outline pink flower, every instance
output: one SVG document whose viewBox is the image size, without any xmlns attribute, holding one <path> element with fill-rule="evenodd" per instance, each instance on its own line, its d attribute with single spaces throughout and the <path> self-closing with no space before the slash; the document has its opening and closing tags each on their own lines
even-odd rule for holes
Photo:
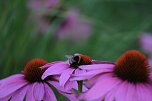
<svg viewBox="0 0 152 101">
<path fill-rule="evenodd" d="M 56 36 L 60 39 L 69 39 L 77 41 L 78 40 L 82 39 L 86 39 L 90 36 L 91 32 L 91 24 L 88 20 L 84 19 L 82 19 L 77 9 L 70 9 L 67 13 L 67 15 L 64 20 L 60 27 L 59 28 L 58 33 L 57 31 Z"/>
<path fill-rule="evenodd" d="M 139 39 L 140 45 L 145 52 L 149 53 L 149 58 L 148 56 L 149 60 L 148 58 L 150 66 L 152 67 L 152 35 L 149 33 L 143 33 L 140 37 L 140 41 Z"/>
<path fill-rule="evenodd" d="M 50 10 L 51 10 L 57 6 L 58 2 L 58 0 L 28 0 L 28 8 L 32 11 L 39 13 L 46 12 L 50 12 Z"/>
<path fill-rule="evenodd" d="M 58 80 L 58 77 L 52 76 L 49 77 L 43 80 L 42 81 L 41 76 L 45 70 L 46 69 L 42 69 L 38 68 L 48 63 L 45 60 L 41 59 L 34 59 L 30 61 L 29 61 L 25 67 L 22 73 L 20 74 L 16 74 L 6 78 L 0 81 L 0 101 L 9 101 L 7 100 L 11 99 L 11 101 L 23 101 L 24 98 L 26 98 L 26 101 L 42 101 L 40 100 L 49 101 L 56 101 L 56 97 L 53 91 L 48 84 L 48 83 L 53 86 L 61 92 L 61 94 L 68 96 L 70 96 L 72 99 L 74 96 L 74 94 L 66 94 L 64 89 L 60 87 L 57 80 Z"/>
<path fill-rule="evenodd" d="M 152 35 L 147 33 L 145 33 L 141 35 L 140 38 L 140 44 L 143 49 L 148 52 L 152 54 Z"/>
<path fill-rule="evenodd" d="M 58 75 L 60 76 L 59 80 L 60 86 L 64 87 L 67 90 L 71 90 L 72 88 L 77 89 L 78 89 L 77 82 L 75 81 L 79 81 L 82 79 L 78 80 L 72 80 L 72 76 L 73 74 L 77 74 L 86 73 L 86 70 L 82 70 L 81 67 L 86 67 L 90 65 L 94 65 L 92 59 L 88 56 L 80 54 L 74 54 L 74 56 L 73 56 L 68 60 L 70 61 L 63 62 L 65 61 L 60 61 L 56 62 L 53 64 L 51 63 L 50 65 L 49 63 L 41 67 L 42 68 L 49 68 L 43 73 L 42 78 L 43 79 L 44 79 L 49 76 L 52 75 Z M 84 88 L 83 86 L 84 90 L 86 90 L 85 87 Z"/>
<path fill-rule="evenodd" d="M 78 78 L 79 77 L 89 76 L 92 75 L 93 72 L 97 74 L 90 78 L 86 84 L 87 87 L 90 88 L 89 90 L 79 95 L 78 96 L 79 99 L 82 99 L 86 101 L 103 101 L 101 100 L 108 101 L 152 101 L 152 86 L 150 70 L 148 61 L 144 55 L 138 51 L 132 50 L 133 51 L 128 51 L 117 60 L 116 64 L 110 67 L 108 66 L 110 65 L 105 65 L 105 67 L 98 67 L 98 70 L 90 71 L 84 74 L 74 75 Z M 89 68 L 85 68 L 85 67 L 81 69 L 87 70 Z"/>
<path fill-rule="evenodd" d="M 35 23 L 36 28 L 35 29 L 34 31 L 37 31 L 34 33 L 40 33 L 38 32 L 42 33 L 40 34 L 48 32 L 48 30 L 50 27 L 51 23 L 50 19 L 51 19 L 49 15 L 51 11 L 57 7 L 59 3 L 58 4 L 58 0 L 28 0 L 27 4 L 28 8 L 31 13 L 30 17 L 29 18 L 30 22 L 33 23 L 31 22 Z"/>
</svg>

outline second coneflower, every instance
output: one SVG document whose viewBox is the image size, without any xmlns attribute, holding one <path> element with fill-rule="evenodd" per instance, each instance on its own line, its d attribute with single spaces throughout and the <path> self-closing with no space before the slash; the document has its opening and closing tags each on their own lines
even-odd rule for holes
<svg viewBox="0 0 152 101">
<path fill-rule="evenodd" d="M 13 75 L 7 78 L 1 80 L 0 83 L 0 101 L 23 101 L 25 97 L 26 101 L 43 101 L 41 100 L 48 101 L 55 101 L 57 100 L 53 91 L 50 87 L 50 85 L 54 86 L 59 92 L 69 98 L 69 97 L 74 98 L 74 95 L 65 93 L 64 89 L 59 86 L 58 81 L 58 77 L 50 76 L 52 77 L 47 77 L 46 79 L 42 80 L 41 77 L 43 73 L 44 73 L 46 69 L 42 69 L 38 67 L 40 67 L 48 63 L 45 60 L 41 59 L 32 59 L 34 60 L 30 60 L 26 65 L 22 73 Z"/>
<path fill-rule="evenodd" d="M 89 101 L 102 101 L 100 100 L 109 101 L 152 101 L 152 87 L 150 69 L 149 64 L 147 58 L 141 53 L 139 51 L 131 50 L 132 51 L 128 51 L 117 60 L 115 66 L 114 64 L 112 69 L 108 68 L 109 71 L 105 70 L 101 71 L 96 75 L 89 80 L 86 84 L 90 89 L 87 91 L 83 93 L 78 96 L 79 99 L 83 99 Z M 83 76 L 81 75 L 86 76 L 91 75 L 93 74 L 91 73 L 96 71 L 91 71 L 86 74 L 77 75 L 77 78 Z M 99 68 L 99 70 L 102 70 L 102 68 Z M 105 66 L 103 69 L 104 69 L 107 67 Z"/>
</svg>

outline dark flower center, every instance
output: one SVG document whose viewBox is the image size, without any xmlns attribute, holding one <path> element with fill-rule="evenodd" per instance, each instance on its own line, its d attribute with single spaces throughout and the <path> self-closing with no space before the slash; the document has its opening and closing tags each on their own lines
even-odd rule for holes
<svg viewBox="0 0 152 101">
<path fill-rule="evenodd" d="M 34 60 L 30 60 L 26 65 L 24 68 L 24 71 L 23 72 L 25 76 L 25 79 L 32 83 L 33 82 L 42 82 L 42 81 L 41 77 L 43 73 L 44 73 L 46 69 L 42 69 L 38 67 L 40 67 L 48 63 L 44 60 L 42 59 L 32 59 Z"/>
<path fill-rule="evenodd" d="M 144 82 L 148 82 L 149 78 L 149 74 L 150 70 L 148 61 L 144 55 L 138 51 L 132 50 L 127 52 L 119 58 L 116 62 L 116 67 L 114 69 L 114 74 L 124 80 L 126 80 L 133 83 Z"/>
</svg>

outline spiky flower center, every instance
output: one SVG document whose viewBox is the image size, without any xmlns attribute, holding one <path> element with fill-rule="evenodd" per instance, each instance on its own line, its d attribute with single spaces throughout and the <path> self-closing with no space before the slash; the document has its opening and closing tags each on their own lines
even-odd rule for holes
<svg viewBox="0 0 152 101">
<path fill-rule="evenodd" d="M 45 71 L 45 69 L 38 68 L 46 64 L 48 63 L 43 59 L 33 59 L 29 61 L 24 68 L 24 71 L 23 72 L 25 76 L 25 79 L 32 83 L 33 82 L 42 82 L 41 75 L 42 77 L 42 75 Z"/>
<path fill-rule="evenodd" d="M 138 51 L 133 50 L 129 50 L 131 51 L 128 51 L 123 55 L 116 61 L 116 67 L 114 69 L 114 74 L 124 80 L 126 80 L 133 83 L 144 82 L 148 82 L 149 78 L 149 74 L 150 70 L 148 61 L 144 55 Z"/>
</svg>

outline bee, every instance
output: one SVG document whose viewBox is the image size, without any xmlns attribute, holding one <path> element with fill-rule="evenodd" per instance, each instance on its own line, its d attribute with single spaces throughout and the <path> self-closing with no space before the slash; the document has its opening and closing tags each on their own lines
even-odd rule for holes
<svg viewBox="0 0 152 101">
<path fill-rule="evenodd" d="M 73 67 L 78 68 L 78 66 L 83 65 L 87 65 L 92 64 L 92 58 L 86 55 L 80 54 L 76 53 L 78 54 L 70 55 L 66 55 L 67 59 L 68 58 L 70 66 Z"/>
</svg>

